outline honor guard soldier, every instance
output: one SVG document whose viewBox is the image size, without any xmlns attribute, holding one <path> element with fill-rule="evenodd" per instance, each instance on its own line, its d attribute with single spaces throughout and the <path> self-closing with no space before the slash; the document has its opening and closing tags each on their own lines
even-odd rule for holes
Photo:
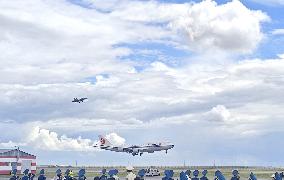
<svg viewBox="0 0 284 180">
<path fill-rule="evenodd" d="M 208 171 L 207 170 L 203 170 L 202 173 L 203 176 L 199 179 L 201 180 L 208 180 L 207 175 Z"/>
<path fill-rule="evenodd" d="M 65 178 L 62 176 L 62 172 L 61 169 L 57 169 L 56 173 L 56 177 L 55 175 L 54 180 L 62 180 Z"/>
<path fill-rule="evenodd" d="M 141 169 L 140 171 L 139 169 L 138 176 L 134 179 L 137 180 L 144 180 L 144 178 L 146 171 L 145 169 Z"/>
<path fill-rule="evenodd" d="M 165 173 L 165 177 L 162 178 L 162 180 L 173 180 L 173 178 L 172 178 L 174 174 L 173 170 L 165 170 L 164 175 Z"/>
<path fill-rule="evenodd" d="M 257 180 L 256 176 L 252 173 L 254 172 L 251 172 L 249 177 L 248 180 Z"/>
<path fill-rule="evenodd" d="M 282 179 L 279 173 L 277 172 L 276 172 L 273 177 L 273 180 L 282 180 Z"/>
<path fill-rule="evenodd" d="M 134 168 L 132 166 L 128 166 L 126 167 L 127 173 L 126 180 L 133 180 L 137 177 L 136 176 L 133 172 Z"/>
<path fill-rule="evenodd" d="M 215 176 L 214 180 L 226 180 L 224 176 L 221 172 L 222 171 L 218 170 L 215 172 Z"/>
<path fill-rule="evenodd" d="M 114 175 L 112 176 L 116 179 L 114 180 L 119 180 L 118 174 L 118 170 L 116 168 L 114 171 Z"/>
<path fill-rule="evenodd" d="M 33 180 L 35 176 L 35 175 L 36 174 L 30 173 L 28 174 L 29 180 Z"/>
<path fill-rule="evenodd" d="M 191 171 L 190 170 L 186 170 L 185 172 L 188 179 L 191 179 Z"/>
<path fill-rule="evenodd" d="M 199 171 L 198 170 L 194 170 L 193 173 L 193 175 L 194 177 L 190 179 L 194 180 L 199 180 L 198 175 L 199 175 Z"/>
<path fill-rule="evenodd" d="M 110 177 L 106 180 L 115 180 L 114 176 L 116 172 L 116 169 L 112 169 L 114 170 L 109 170 L 108 174 L 109 174 Z"/>
<path fill-rule="evenodd" d="M 24 177 L 23 175 L 22 180 L 29 180 L 29 175 L 28 177 L 29 171 L 29 169 L 27 169 L 22 173 L 24 173 Z"/>
<path fill-rule="evenodd" d="M 85 172 L 86 174 L 85 169 L 80 169 L 78 173 L 78 177 L 79 175 L 78 180 L 86 180 L 85 174 Z"/>
<path fill-rule="evenodd" d="M 100 176 L 100 180 L 107 180 L 106 169 L 102 169 L 102 175 Z"/>
<path fill-rule="evenodd" d="M 39 174 L 38 180 L 46 180 L 45 172 L 44 169 L 41 169 L 40 172 L 40 176 Z"/>
<path fill-rule="evenodd" d="M 185 172 L 182 171 L 180 174 L 180 180 L 188 180 L 188 178 Z"/>
<path fill-rule="evenodd" d="M 240 178 L 238 170 L 233 170 L 232 172 L 233 178 L 232 176 L 231 180 L 239 180 Z"/>
<path fill-rule="evenodd" d="M 10 180 L 18 180 L 19 178 L 17 175 L 17 169 L 13 169 L 11 172 L 11 175 Z"/>
<path fill-rule="evenodd" d="M 69 173 L 70 173 L 70 169 L 67 169 L 65 172 L 65 177 L 64 175 L 65 180 L 70 180 Z"/>
</svg>

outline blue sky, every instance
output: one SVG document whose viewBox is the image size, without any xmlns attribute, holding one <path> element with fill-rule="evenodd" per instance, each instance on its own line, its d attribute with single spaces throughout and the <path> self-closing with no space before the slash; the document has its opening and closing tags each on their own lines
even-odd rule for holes
<svg viewBox="0 0 284 180">
<path fill-rule="evenodd" d="M 180 1 L 158 1 L 110 0 L 106 1 L 84 0 L 41 1 L 27 0 L 16 3 L 8 2 L 1 2 L 0 21 L 2 25 L 0 29 L 0 60 L 2 64 L 0 72 L 0 93 L 3 98 L 0 108 L 0 129 L 3 134 L 0 138 L 0 148 L 9 148 L 17 146 L 38 156 L 38 164 L 55 164 L 74 165 L 76 160 L 82 165 L 184 165 L 213 165 L 214 160 L 217 165 L 246 165 L 279 166 L 284 163 L 281 154 L 284 125 L 283 120 L 284 44 L 284 2 L 272 0 L 259 1 L 253 0 L 237 1 Z M 101 151 L 92 147 L 99 134 L 105 135 L 114 145 L 137 144 L 159 141 L 172 141 L 176 146 L 167 154 L 161 152 L 134 157 L 128 154 Z M 71 103 L 73 97 L 89 97 L 88 102 L 81 104 Z"/>
</svg>

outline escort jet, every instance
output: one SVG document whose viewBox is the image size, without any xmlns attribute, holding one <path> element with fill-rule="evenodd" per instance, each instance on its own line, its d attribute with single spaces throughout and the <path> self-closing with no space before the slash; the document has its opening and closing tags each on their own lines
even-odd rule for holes
<svg viewBox="0 0 284 180">
<path fill-rule="evenodd" d="M 101 149 L 106 150 L 117 152 L 123 152 L 131 154 L 134 156 L 138 155 L 142 156 L 143 153 L 153 153 L 156 151 L 164 151 L 167 153 L 170 148 L 171 150 L 174 146 L 174 144 L 166 142 L 164 143 L 161 142 L 157 143 L 150 143 L 143 145 L 122 146 L 115 146 L 110 143 L 106 138 L 100 135 L 99 138 L 100 140 L 98 144 L 94 145 L 94 147 L 97 147 Z"/>
<path fill-rule="evenodd" d="M 82 102 L 83 104 L 84 100 L 89 99 L 87 98 L 83 98 L 77 99 L 79 98 L 74 98 L 72 102 L 76 102 L 81 103 Z"/>
</svg>

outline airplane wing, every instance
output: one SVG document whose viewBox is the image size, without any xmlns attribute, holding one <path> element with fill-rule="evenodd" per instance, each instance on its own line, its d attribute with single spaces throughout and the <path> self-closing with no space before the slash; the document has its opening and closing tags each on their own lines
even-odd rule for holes
<svg viewBox="0 0 284 180">
<path fill-rule="evenodd" d="M 156 147 L 161 147 L 161 145 L 155 143 L 151 144 Z"/>
<path fill-rule="evenodd" d="M 141 148 L 141 146 L 133 145 L 126 148 L 133 148 L 131 149 L 136 148 Z"/>
</svg>

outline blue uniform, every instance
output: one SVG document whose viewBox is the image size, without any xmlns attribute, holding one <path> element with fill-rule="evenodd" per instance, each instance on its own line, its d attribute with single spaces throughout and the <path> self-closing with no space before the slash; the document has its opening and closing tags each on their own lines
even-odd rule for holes
<svg viewBox="0 0 284 180">
<path fill-rule="evenodd" d="M 27 176 L 29 175 L 24 175 L 22 178 L 22 180 L 29 180 L 31 179 Z"/>
<path fill-rule="evenodd" d="M 104 173 L 101 177 L 100 175 L 100 180 L 107 180 L 107 177 Z"/>
<path fill-rule="evenodd" d="M 10 177 L 10 180 L 18 180 L 20 178 L 18 176 L 14 175 Z"/>
<path fill-rule="evenodd" d="M 24 173 L 24 177 L 23 175 L 22 180 L 30 180 L 29 176 L 28 175 L 29 169 L 27 169 L 22 173 Z"/>
<path fill-rule="evenodd" d="M 233 178 L 232 176 L 231 180 L 239 180 L 240 179 L 238 170 L 233 170 L 232 172 Z"/>
<path fill-rule="evenodd" d="M 42 174 L 38 177 L 38 180 L 46 180 L 46 176 Z"/>
<path fill-rule="evenodd" d="M 193 176 L 195 176 L 191 179 L 194 180 L 199 180 L 198 175 L 199 175 L 199 171 L 198 170 L 194 170 L 193 172 Z"/>
<path fill-rule="evenodd" d="M 221 172 L 222 171 L 217 170 L 215 173 L 215 177 L 214 180 L 226 180 L 224 176 Z"/>
<path fill-rule="evenodd" d="M 208 180 L 208 178 L 206 176 L 208 172 L 206 169 L 202 171 L 202 175 L 204 175 L 199 179 L 202 180 Z"/>
<path fill-rule="evenodd" d="M 86 180 L 85 173 L 85 169 L 80 169 L 78 173 L 78 177 L 79 175 L 78 180 Z"/>
</svg>

